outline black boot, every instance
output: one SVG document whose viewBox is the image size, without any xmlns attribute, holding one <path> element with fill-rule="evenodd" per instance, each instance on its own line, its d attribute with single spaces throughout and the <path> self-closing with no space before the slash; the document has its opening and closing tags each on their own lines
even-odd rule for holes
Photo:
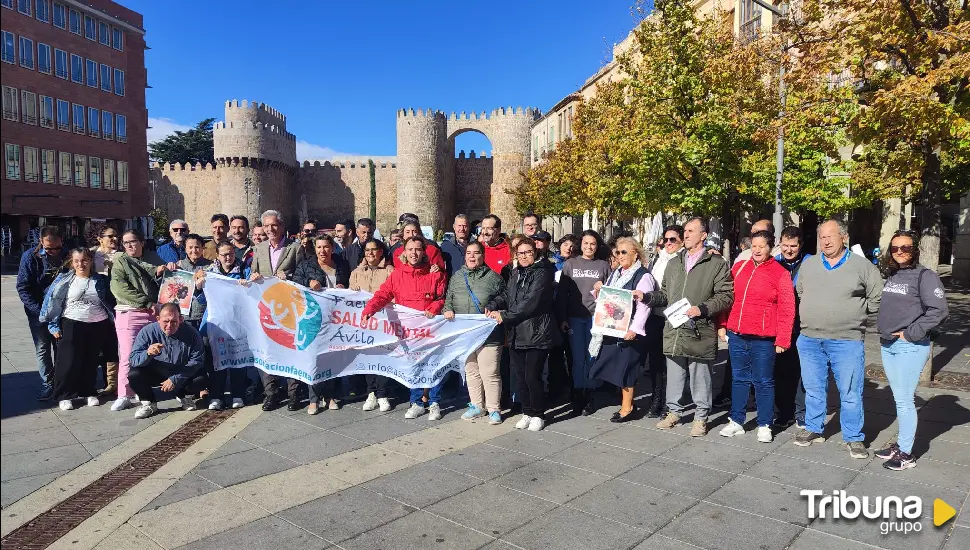
<svg viewBox="0 0 970 550">
<path fill-rule="evenodd" d="M 587 403 L 583 394 L 583 390 L 580 390 L 573 388 L 570 393 L 570 398 L 572 409 L 574 415 L 579 415 Z"/>
<path fill-rule="evenodd" d="M 582 410 L 582 416 L 587 416 L 591 415 L 595 413 L 596 409 L 594 405 L 594 390 L 584 390 L 584 394 L 585 404 Z"/>
<path fill-rule="evenodd" d="M 665 402 L 664 390 L 654 391 L 652 399 L 651 405 L 646 415 L 651 418 L 657 418 L 661 416 Z"/>
<path fill-rule="evenodd" d="M 271 411 L 278 407 L 279 403 L 277 398 L 273 395 L 266 395 L 262 405 L 262 411 Z"/>
</svg>

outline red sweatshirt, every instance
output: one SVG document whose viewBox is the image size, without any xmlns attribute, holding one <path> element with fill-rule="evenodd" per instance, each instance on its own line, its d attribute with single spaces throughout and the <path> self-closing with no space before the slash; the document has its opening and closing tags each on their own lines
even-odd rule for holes
<svg viewBox="0 0 970 550">
<path fill-rule="evenodd" d="M 366 305 L 363 314 L 371 316 L 393 302 L 400 305 L 422 311 L 430 311 L 435 314 L 439 314 L 443 307 L 446 293 L 446 274 L 444 270 L 432 274 L 429 270 L 431 265 L 426 263 L 416 267 L 407 264 L 395 269 Z"/>
<path fill-rule="evenodd" d="M 794 292 L 789 272 L 770 256 L 766 261 L 757 266 L 753 261 L 739 262 L 733 266 L 732 273 L 734 280 L 734 300 L 726 326 L 727 330 L 743 335 L 775 338 L 775 345 L 788 350 L 792 345 L 791 338 L 796 309 Z"/>
<path fill-rule="evenodd" d="M 430 241 L 426 241 L 427 245 L 425 251 L 429 264 L 433 264 L 438 265 L 441 270 L 446 270 L 446 265 L 440 249 L 436 244 Z M 406 261 L 403 260 L 404 250 L 404 245 L 399 243 L 391 249 L 390 253 L 393 259 L 393 265 L 396 270 L 406 265 Z"/>
<path fill-rule="evenodd" d="M 501 274 L 503 268 L 511 263 L 511 250 L 509 245 L 504 239 L 500 239 L 498 243 L 494 246 L 485 243 L 484 261 L 492 271 Z"/>
</svg>

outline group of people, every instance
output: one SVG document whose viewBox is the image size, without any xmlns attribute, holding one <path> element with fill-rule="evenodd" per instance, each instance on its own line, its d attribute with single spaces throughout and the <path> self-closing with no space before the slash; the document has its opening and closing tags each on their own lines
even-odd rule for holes
<svg viewBox="0 0 970 550">
<path fill-rule="evenodd" d="M 170 222 L 171 241 L 152 253 L 139 230 L 102 229 L 97 246 L 64 251 L 58 228 L 43 227 L 40 244 L 22 256 L 17 286 L 27 314 L 43 386 L 40 398 L 57 400 L 61 409 L 71 410 L 79 398 L 92 407 L 113 398 L 112 411 L 135 407 L 137 419 L 157 413 L 155 387 L 175 394 L 184 409 L 195 410 L 197 398 L 208 397 L 208 409 L 242 408 L 247 388 L 257 385 L 266 411 L 284 403 L 284 378 L 260 371 L 259 384 L 250 378 L 255 368 L 214 371 L 206 334 L 205 280 L 211 272 L 251 285 L 271 276 L 315 289 L 345 288 L 373 293 L 363 312 L 363 323 L 393 303 L 451 320 L 458 314 L 482 314 L 497 322 L 493 333 L 464 363 L 469 402 L 462 419 L 486 418 L 489 424 L 501 424 L 504 410 L 522 411 L 515 428 L 537 431 L 544 429 L 549 401 L 568 397 L 575 414 L 591 415 L 613 387 L 621 402 L 610 420 L 621 424 L 642 416 L 634 396 L 640 376 L 647 375 L 652 393 L 644 414 L 661 419 L 656 428 L 670 430 L 692 414 L 690 436 L 704 437 L 715 402 L 711 375 L 721 339 L 726 342 L 730 360 L 721 392 L 730 408 L 729 420 L 718 434 L 734 438 L 746 433 L 748 400 L 753 389 L 758 441 L 771 442 L 775 431 L 798 425 L 794 443 L 803 447 L 823 439 L 829 371 L 833 373 L 839 393 L 842 436 L 853 458 L 868 458 L 863 431 L 864 336 L 870 314 L 877 312 L 883 364 L 898 407 L 899 435 L 896 443 L 876 453 L 890 470 L 914 467 L 915 387 L 929 353 L 929 336 L 948 315 L 940 277 L 919 264 L 919 236 L 909 231 L 896 232 L 887 250 L 885 283 L 877 267 L 847 250 L 848 232 L 843 222 L 828 219 L 817 228 L 819 255 L 804 254 L 804 238 L 798 227 L 785 227 L 777 244 L 770 220 L 753 224 L 749 246 L 732 264 L 708 243 L 708 222 L 699 216 L 666 228 L 652 256 L 631 235 L 619 234 L 608 243 L 593 229 L 554 242 L 532 214 L 523 217 L 521 233 L 507 236 L 497 215 L 484 216 L 476 238 L 465 215 L 455 217 L 452 234 L 439 245 L 423 236 L 417 215 L 403 214 L 387 242 L 375 238 L 376 224 L 367 218 L 339 223 L 333 235 L 321 233 L 313 220 L 305 222 L 297 239 L 287 238 L 282 214 L 268 209 L 252 227 L 246 217 L 217 214 L 211 217 L 211 240 L 190 232 L 184 219 Z M 633 301 L 630 323 L 622 337 L 605 336 L 592 329 L 597 300 L 603 288 L 627 290 Z M 302 410 L 305 390 L 309 415 L 340 407 L 341 387 L 335 379 L 308 386 L 294 379 L 285 380 L 287 409 Z M 194 272 L 191 307 L 185 315 L 176 304 L 157 304 L 160 280 L 175 270 Z M 429 389 L 411 388 L 406 418 L 441 419 L 442 382 Z M 394 392 L 389 378 L 370 374 L 355 382 L 367 387 L 363 410 L 391 410 Z M 105 387 L 97 391 L 98 366 L 103 364 Z"/>
</svg>

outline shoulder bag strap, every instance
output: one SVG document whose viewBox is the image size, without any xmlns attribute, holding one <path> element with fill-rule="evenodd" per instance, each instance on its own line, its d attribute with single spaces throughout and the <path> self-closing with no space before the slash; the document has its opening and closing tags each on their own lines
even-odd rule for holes
<svg viewBox="0 0 970 550">
<path fill-rule="evenodd" d="M 467 271 L 464 271 L 463 273 L 466 286 L 468 292 L 473 303 L 480 314 L 484 312 L 483 311 L 480 301 L 471 289 Z"/>
</svg>

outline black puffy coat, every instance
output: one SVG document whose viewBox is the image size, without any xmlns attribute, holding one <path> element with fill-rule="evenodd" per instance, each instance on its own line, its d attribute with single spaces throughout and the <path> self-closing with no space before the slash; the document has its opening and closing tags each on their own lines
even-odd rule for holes
<svg viewBox="0 0 970 550">
<path fill-rule="evenodd" d="M 293 281 L 298 284 L 309 287 L 309 280 L 317 280 L 324 288 L 328 287 L 328 278 L 322 268 L 320 267 L 316 257 L 311 257 L 305 259 L 299 263 L 293 277 Z M 344 288 L 349 288 L 349 279 L 351 271 L 349 264 L 343 257 L 335 254 L 332 258 L 335 264 L 335 277 L 336 283 Z"/>
<path fill-rule="evenodd" d="M 553 304 L 554 286 L 554 270 L 548 269 L 546 262 L 538 261 L 527 267 L 520 266 L 510 270 L 505 290 L 488 304 L 487 309 L 501 311 L 503 322 L 507 329 L 509 337 L 509 344 L 515 349 L 551 349 L 560 345 L 563 339 L 554 312 Z"/>
</svg>

